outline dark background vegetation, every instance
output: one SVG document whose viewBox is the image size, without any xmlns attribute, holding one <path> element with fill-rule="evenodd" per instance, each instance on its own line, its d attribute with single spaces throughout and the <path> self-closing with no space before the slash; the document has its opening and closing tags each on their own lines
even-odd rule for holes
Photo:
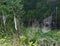
<svg viewBox="0 0 60 46">
<path fill-rule="evenodd" d="M 20 0 L 16 1 L 17 0 L 11 0 L 13 1 L 9 0 L 11 1 L 7 0 L 2 1 L 4 0 L 0 1 L 0 7 L 1 5 L 0 9 L 0 13 L 1 15 L 0 16 L 2 16 L 2 14 L 6 14 L 7 18 L 7 22 L 8 20 L 13 21 L 13 17 L 15 13 L 15 16 L 21 18 L 21 19 L 25 26 L 27 26 L 27 25 L 29 22 L 31 26 L 31 24 L 36 18 L 37 22 L 38 20 L 40 24 L 42 20 L 47 17 L 51 15 L 53 11 L 54 14 L 51 16 L 53 16 L 53 20 L 55 23 L 56 24 L 58 25 L 56 26 L 60 26 L 60 4 L 59 6 L 60 2 L 59 0 L 52 0 L 54 1 L 50 0 L 22 0 L 20 3 Z M 2 13 L 2 9 L 3 11 L 5 13 Z M 56 8 L 57 6 L 57 10 Z M 10 18 L 10 19 L 9 20 L 9 18 Z"/>
</svg>

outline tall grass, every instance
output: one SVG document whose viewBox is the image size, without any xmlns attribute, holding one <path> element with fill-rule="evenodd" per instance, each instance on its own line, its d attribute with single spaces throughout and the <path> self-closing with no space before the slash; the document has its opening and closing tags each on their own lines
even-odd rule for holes
<svg viewBox="0 0 60 46">
<path fill-rule="evenodd" d="M 18 36 L 15 34 L 14 34 L 11 36 L 6 37 L 2 38 L 0 38 L 0 46 L 52 46 L 57 45 L 55 46 L 60 46 L 59 42 L 60 44 L 60 31 L 56 30 L 51 30 L 51 31 L 47 33 L 43 33 L 41 28 L 37 27 L 31 27 L 25 28 L 26 27 L 22 28 L 20 38 L 20 42 Z"/>
</svg>

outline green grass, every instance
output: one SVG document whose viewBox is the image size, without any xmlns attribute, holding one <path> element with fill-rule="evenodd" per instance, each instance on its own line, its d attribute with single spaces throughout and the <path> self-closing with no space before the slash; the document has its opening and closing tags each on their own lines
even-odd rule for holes
<svg viewBox="0 0 60 46">
<path fill-rule="evenodd" d="M 43 33 L 41 29 L 39 28 L 33 28 L 29 27 L 31 28 L 22 28 L 21 33 L 22 35 L 20 37 L 20 41 L 19 41 L 17 36 L 15 35 L 16 36 L 12 36 L 14 35 L 2 38 L 0 38 L 0 46 L 18 46 L 18 42 L 20 42 L 20 46 L 38 46 L 40 44 L 39 41 L 40 40 L 44 39 L 44 38 L 48 40 L 46 41 L 53 41 L 54 42 L 59 41 L 60 43 L 60 31 L 58 30 L 51 30 L 51 31 L 47 33 Z M 39 44 L 38 45 L 38 43 L 39 43 Z M 14 44 L 16 45 L 13 45 Z"/>
</svg>

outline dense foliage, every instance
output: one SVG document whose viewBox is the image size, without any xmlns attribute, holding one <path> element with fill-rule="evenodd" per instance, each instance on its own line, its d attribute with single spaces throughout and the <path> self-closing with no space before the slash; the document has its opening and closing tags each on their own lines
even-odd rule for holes
<svg viewBox="0 0 60 46">
<path fill-rule="evenodd" d="M 60 19 L 59 20 L 60 15 L 59 10 L 60 12 L 59 8 L 60 9 L 59 3 L 60 5 L 59 0 L 55 1 L 49 0 L 44 1 L 46 0 L 39 0 L 41 1 L 37 0 L 32 0 L 34 1 L 30 0 L 31 1 L 27 0 L 24 0 L 24 8 L 25 12 L 24 21 L 26 23 L 31 22 L 35 20 L 35 19 L 39 21 L 40 22 L 45 18 L 49 16 L 51 16 L 52 12 L 53 13 L 52 17 L 53 15 L 53 20 L 57 26 L 60 26 L 59 22 L 60 23 L 59 21 Z M 28 24 L 26 24 L 26 25 L 27 25 Z"/>
<path fill-rule="evenodd" d="M 10 45 L 11 46 L 17 46 L 19 45 L 16 45 L 15 41 L 16 42 L 17 41 L 17 44 L 18 44 L 18 41 L 20 42 L 19 43 L 21 46 L 26 46 L 24 45 L 29 46 L 38 46 L 39 44 L 39 40 L 43 38 L 45 38 L 51 41 L 55 41 L 53 42 L 59 41 L 60 43 L 60 38 L 59 34 L 60 36 L 60 32 L 57 28 L 57 30 L 52 30 L 51 32 L 45 33 L 42 32 L 40 27 L 37 28 L 29 27 L 26 28 L 26 26 L 32 26 L 33 21 L 36 20 L 40 23 L 38 24 L 41 25 L 43 19 L 47 18 L 47 17 L 51 16 L 52 13 L 53 18 L 52 16 L 53 20 L 53 23 L 54 21 L 55 25 L 58 25 L 55 27 L 60 27 L 60 1 L 58 0 L 52 0 L 54 1 L 50 0 L 0 0 L 0 43 L 1 45 L 0 46 L 6 46 Z M 15 30 L 14 16 L 15 17 L 16 17 L 18 21 L 17 26 L 18 24 L 18 30 Z M 14 42 L 15 45 L 13 45 L 12 44 L 12 42 Z M 20 34 L 19 34 L 19 30 L 20 32 Z M 18 40 L 16 40 L 16 39 L 20 39 Z M 8 43 L 11 43 L 11 45 L 10 44 Z M 19 35 L 20 35 L 21 35 L 20 37 Z M 3 18 L 4 17 L 6 18 Z M 17 35 L 18 33 L 18 36 Z"/>
</svg>

